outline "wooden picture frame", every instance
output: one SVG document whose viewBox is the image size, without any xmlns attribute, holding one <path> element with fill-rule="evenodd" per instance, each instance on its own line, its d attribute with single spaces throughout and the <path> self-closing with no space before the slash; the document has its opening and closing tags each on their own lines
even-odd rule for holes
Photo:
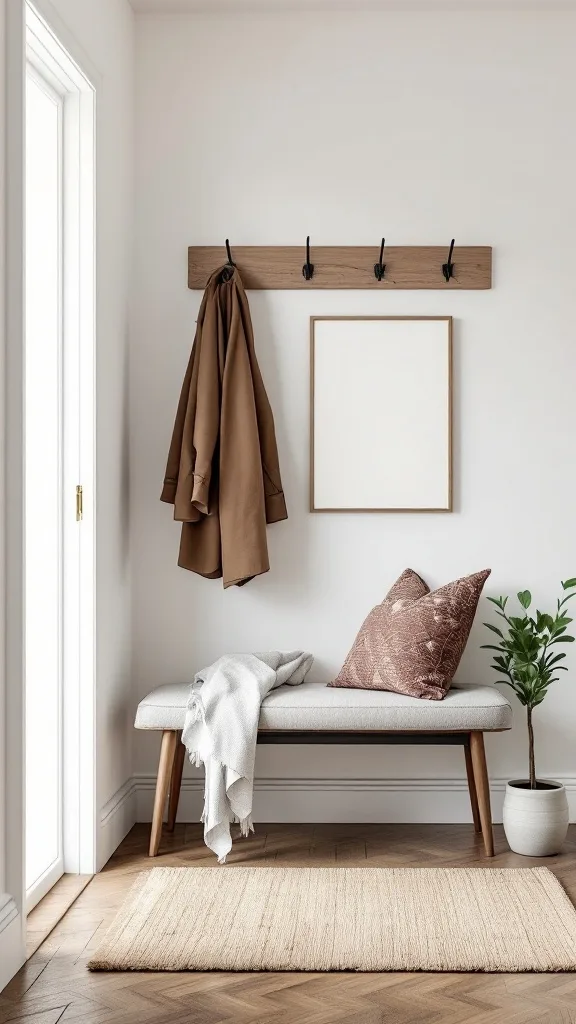
<svg viewBox="0 0 576 1024">
<path fill-rule="evenodd" d="M 314 316 L 310 320 L 310 512 L 452 512 L 452 316 Z"/>
</svg>

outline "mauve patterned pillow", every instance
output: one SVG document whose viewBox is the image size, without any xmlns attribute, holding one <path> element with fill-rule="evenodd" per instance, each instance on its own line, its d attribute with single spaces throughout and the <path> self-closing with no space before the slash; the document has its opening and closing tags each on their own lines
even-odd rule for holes
<svg viewBox="0 0 576 1024">
<path fill-rule="evenodd" d="M 442 700 L 448 690 L 466 645 L 483 585 L 491 570 L 486 570 L 452 582 L 432 592 L 413 570 L 405 570 L 381 604 L 372 610 L 363 624 L 340 673 L 329 686 L 388 690 L 426 699 Z"/>
<path fill-rule="evenodd" d="M 338 676 L 329 686 L 361 688 L 384 688 L 373 680 L 377 656 L 377 639 L 388 631 L 392 605 L 399 610 L 429 593 L 429 588 L 417 573 L 410 569 L 406 569 L 397 580 L 381 603 L 373 608 L 365 620 Z"/>
</svg>

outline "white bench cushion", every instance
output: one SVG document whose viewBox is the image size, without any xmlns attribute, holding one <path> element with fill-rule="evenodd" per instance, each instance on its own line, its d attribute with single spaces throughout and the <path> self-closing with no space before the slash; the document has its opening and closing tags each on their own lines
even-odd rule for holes
<svg viewBox="0 0 576 1024">
<path fill-rule="evenodd" d="M 454 686 L 442 701 L 425 700 L 386 691 L 340 688 L 330 688 L 322 683 L 305 682 L 296 686 L 285 685 L 271 691 L 262 703 L 259 730 L 316 731 L 486 731 L 510 729 L 512 722 L 512 709 L 507 697 L 493 685 Z M 138 704 L 135 728 L 153 730 L 181 730 L 184 724 L 185 710 L 190 691 L 190 683 L 160 685 Z"/>
</svg>

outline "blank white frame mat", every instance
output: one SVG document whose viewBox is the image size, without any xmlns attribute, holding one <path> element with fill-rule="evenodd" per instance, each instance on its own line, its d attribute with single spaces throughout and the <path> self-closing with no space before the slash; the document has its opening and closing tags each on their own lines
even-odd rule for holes
<svg viewBox="0 0 576 1024">
<path fill-rule="evenodd" d="M 311 317 L 311 511 L 451 511 L 452 317 Z"/>
</svg>

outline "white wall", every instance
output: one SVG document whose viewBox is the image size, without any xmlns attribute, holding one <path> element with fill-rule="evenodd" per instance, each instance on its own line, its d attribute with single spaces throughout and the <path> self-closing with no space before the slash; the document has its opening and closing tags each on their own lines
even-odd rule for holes
<svg viewBox="0 0 576 1024">
<path fill-rule="evenodd" d="M 541 608 L 551 606 L 560 580 L 576 570 L 573 394 L 576 360 L 574 307 L 576 195 L 574 12 L 431 13 L 371 12 L 138 16 L 137 21 L 137 193 L 134 327 L 131 340 L 130 433 L 133 587 L 134 702 L 160 682 L 185 679 L 225 651 L 304 647 L 315 653 L 314 678 L 326 681 L 338 670 L 364 616 L 406 566 L 412 566 L 433 586 L 490 565 L 489 595 L 531 587 Z M 275 413 L 289 521 L 269 527 L 272 572 L 241 589 L 227 590 L 176 567 L 179 529 L 158 499 L 176 404 L 192 340 L 200 295 L 186 289 L 186 248 L 195 244 L 303 244 L 307 233 L 319 244 L 374 244 L 375 258 L 382 233 L 391 244 L 493 244 L 494 288 L 487 292 L 261 292 L 249 294 L 260 362 Z M 452 314 L 455 318 L 455 514 L 309 515 L 308 510 L 308 317 L 325 313 Z M 368 816 L 456 820 L 469 814 L 461 784 L 464 773 L 461 752 L 446 749 L 275 748 L 258 751 L 259 780 L 293 780 L 285 785 L 260 783 L 257 815 Z M 539 771 L 576 782 L 574 678 L 567 674 L 536 715 Z M 489 738 L 489 769 L 499 782 L 526 772 L 524 726 L 517 706 L 515 731 Z M 309 782 L 307 796 L 286 796 L 295 779 L 425 779 L 363 796 Z M 481 622 L 490 612 L 484 600 L 458 675 L 463 680 L 492 681 Z M 136 769 L 142 815 L 150 810 L 150 775 L 156 768 L 158 738 L 136 738 Z M 200 796 L 191 782 L 189 807 L 197 812 Z M 341 466 L 353 481 L 355 466 Z"/>
</svg>

